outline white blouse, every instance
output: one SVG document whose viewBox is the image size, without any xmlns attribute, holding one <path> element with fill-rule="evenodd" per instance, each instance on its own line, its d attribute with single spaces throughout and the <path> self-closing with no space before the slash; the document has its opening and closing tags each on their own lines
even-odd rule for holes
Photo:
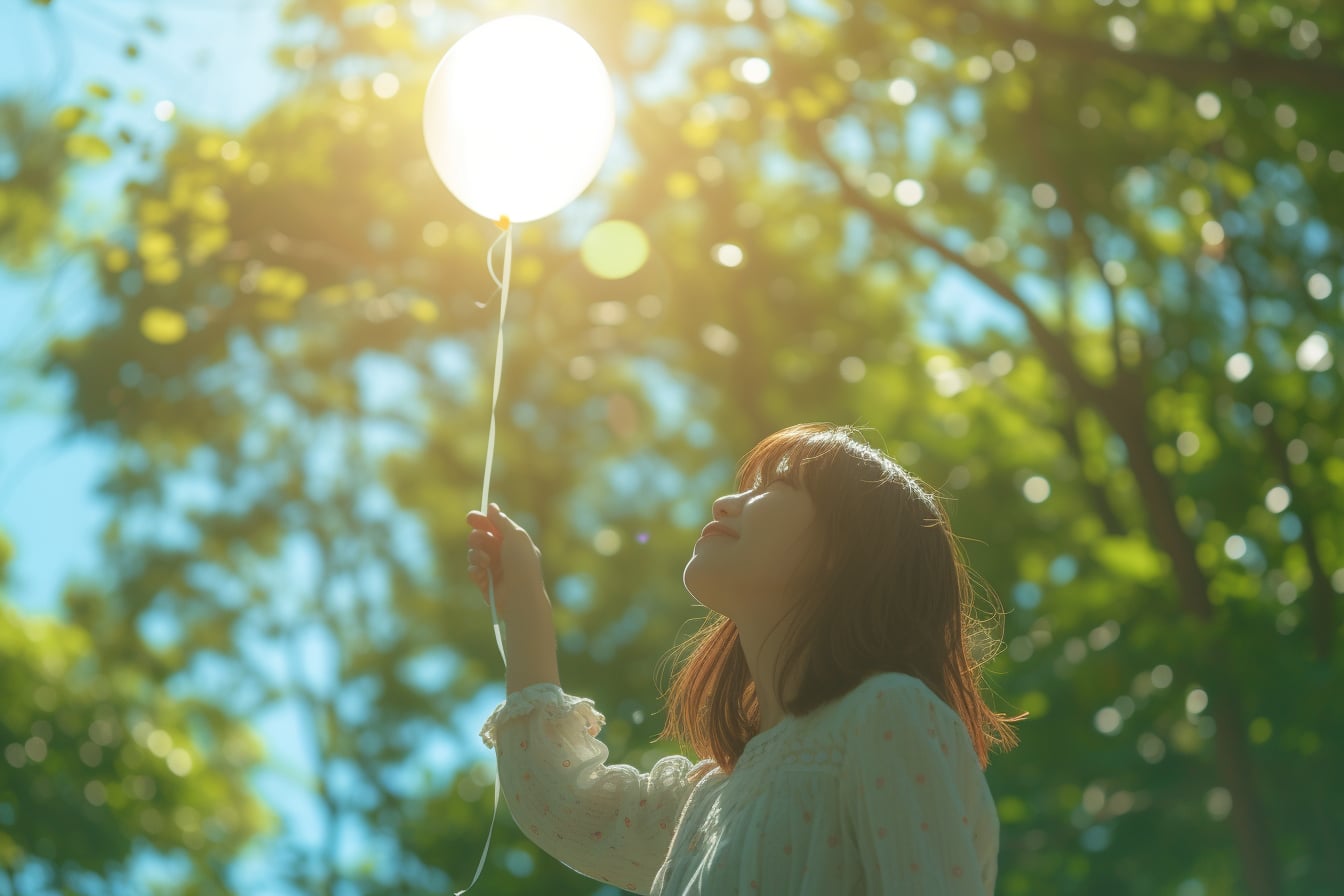
<svg viewBox="0 0 1344 896">
<path fill-rule="evenodd" d="M 541 849 L 580 873 L 639 894 L 780 894 L 926 896 L 983 896 L 994 892 L 1000 826 L 993 799 L 962 719 L 918 678 L 896 672 L 874 675 L 841 698 L 804 716 L 789 716 L 749 741 L 735 771 L 726 775 L 712 759 L 695 764 L 682 755 L 661 758 L 647 774 L 625 764 L 607 765 L 608 747 L 595 737 L 607 721 L 590 700 L 571 696 L 545 682 L 514 692 L 495 709 L 480 732 L 486 746 L 497 750 L 501 787 L 516 823 Z M 712 768 L 695 783 L 687 775 L 704 765 Z"/>
</svg>

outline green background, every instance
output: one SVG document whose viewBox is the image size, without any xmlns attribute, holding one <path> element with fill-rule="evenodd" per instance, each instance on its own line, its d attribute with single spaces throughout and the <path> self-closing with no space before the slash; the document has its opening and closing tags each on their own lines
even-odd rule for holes
<svg viewBox="0 0 1344 896">
<path fill-rule="evenodd" d="M 582 32 L 607 63 L 618 91 L 618 142 L 595 184 L 565 213 L 517 228 L 492 496 L 535 537 L 554 604 L 565 690 L 597 701 L 613 759 L 645 768 L 675 745 L 656 744 L 664 656 L 703 614 L 679 582 L 691 542 L 754 441 L 790 423 L 820 420 L 869 426 L 874 443 L 943 492 L 985 596 L 1002 600 L 1001 651 L 987 668 L 992 706 L 1028 713 L 1018 750 L 993 756 L 987 774 L 1002 817 L 999 894 L 1320 894 L 1344 891 L 1339 624 L 1344 463 L 1339 365 L 1344 189 L 1344 9 L 1328 2 L 969 0 L 957 3 L 733 2 L 344 3 L 297 0 L 273 7 L 269 96 L 251 95 L 245 123 L 158 105 L 173 86 L 168 47 L 239 27 L 222 3 L 186 23 L 137 6 L 75 9 L 59 0 L 0 9 L 60 88 L 10 92 L 0 109 L 0 283 L 47 284 L 91 308 L 84 320 L 5 358 L 5 412 L 22 412 L 46 382 L 63 387 L 62 425 L 105 451 L 98 572 L 66 581 L 56 608 L 34 612 L 13 580 L 0 606 L 0 892 L 444 893 L 467 886 L 487 836 L 494 769 L 475 732 L 504 690 L 489 616 L 465 573 L 465 512 L 479 502 L 497 321 L 484 255 L 498 231 L 453 200 L 430 169 L 420 128 L 424 84 L 441 54 L 472 25 L 511 11 L 550 14 Z M 479 892 L 610 893 L 537 851 L 502 809 Z M 651 242 L 648 263 L 622 280 L 597 278 L 580 260 L 583 237 L 606 218 L 635 222 Z M 121 59 L 103 75 L 60 82 L 61 67 L 93 43 Z M 263 742 L 256 721 L 277 709 L 295 724 L 282 750 Z M 116 196 L 92 211 L 82 201 L 102 175 Z M 44 507 L 5 507 L 11 537 Z M 743 80 L 746 57 L 769 61 L 764 83 Z M 0 570 L 16 563 L 13 537 L 0 540 Z"/>
</svg>

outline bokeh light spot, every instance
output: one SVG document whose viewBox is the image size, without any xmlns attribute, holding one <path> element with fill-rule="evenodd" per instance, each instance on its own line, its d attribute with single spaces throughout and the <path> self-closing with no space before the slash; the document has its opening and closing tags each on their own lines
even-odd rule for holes
<svg viewBox="0 0 1344 896">
<path fill-rule="evenodd" d="M 771 67 L 768 61 L 759 57 L 748 57 L 739 60 L 735 60 L 732 67 L 733 73 L 738 79 L 750 84 L 757 85 L 765 83 L 771 75 Z"/>
<path fill-rule="evenodd" d="M 751 0 L 727 0 L 724 9 L 728 18 L 735 22 L 745 22 L 750 19 L 753 11 L 753 5 Z"/>
<path fill-rule="evenodd" d="M 729 356 L 735 354 L 739 346 L 739 341 L 737 335 L 717 324 L 708 324 L 701 329 L 701 339 L 703 344 L 712 351 L 723 356 Z"/>
<path fill-rule="evenodd" d="M 170 770 L 176 775 L 180 777 L 187 775 L 191 770 L 193 766 L 192 760 L 189 754 L 184 750 L 180 748 L 175 748 L 167 755 L 167 764 Z"/>
<path fill-rule="evenodd" d="M 408 310 L 411 316 L 422 323 L 431 323 L 438 319 L 438 310 L 436 305 L 428 299 L 422 298 L 417 298 L 410 303 Z"/>
<path fill-rule="evenodd" d="M 100 806 L 106 803 L 106 793 L 105 786 L 99 781 L 94 780 L 86 783 L 84 789 L 84 794 L 87 801 L 94 806 Z"/>
<path fill-rule="evenodd" d="M 917 95 L 917 89 L 914 83 L 907 78 L 902 77 L 892 80 L 888 88 L 888 95 L 891 100 L 898 105 L 905 106 L 913 102 Z"/>
<path fill-rule="evenodd" d="M 1097 731 L 1106 735 L 1114 735 L 1120 732 L 1122 721 L 1120 713 L 1113 707 L 1108 706 L 1101 709 L 1094 715 L 1094 725 Z"/>
<path fill-rule="evenodd" d="M 603 279 L 616 280 L 630 276 L 643 267 L 649 257 L 650 247 L 648 237 L 636 223 L 622 220 L 610 220 L 601 223 L 590 230 L 581 243 L 580 256 L 584 265 L 592 274 Z"/>
<path fill-rule="evenodd" d="M 1333 286 L 1329 277 L 1323 273 L 1319 272 L 1314 272 L 1308 277 L 1306 285 L 1308 293 L 1313 299 L 1322 300 L 1328 297 L 1332 290 Z"/>
<path fill-rule="evenodd" d="M 904 179 L 897 183 L 894 190 L 894 196 L 897 202 L 903 206 L 910 207 L 917 205 L 924 197 L 924 189 L 918 181 L 911 179 Z"/>
<path fill-rule="evenodd" d="M 669 196 L 675 199 L 685 199 L 693 197 L 698 191 L 699 182 L 695 176 L 687 172 L 674 172 L 665 177 L 665 188 Z"/>
<path fill-rule="evenodd" d="M 170 309 L 155 307 L 146 310 L 141 316 L 140 325 L 142 335 L 151 342 L 164 345 L 176 343 L 184 337 L 187 328 L 185 317 L 178 312 Z"/>
<path fill-rule="evenodd" d="M 1048 480 L 1040 476 L 1032 476 L 1023 484 L 1023 493 L 1029 502 L 1038 504 L 1043 502 L 1049 497 L 1051 489 Z"/>
<path fill-rule="evenodd" d="M 964 62 L 964 70 L 968 78 L 973 82 L 983 82 L 991 76 L 993 69 L 989 60 L 981 56 L 973 56 Z"/>
<path fill-rule="evenodd" d="M 568 366 L 569 373 L 572 378 L 579 381 L 585 381 L 592 378 L 596 372 L 596 363 L 590 356 L 580 355 L 571 359 Z"/>
<path fill-rule="evenodd" d="M 151 752 L 162 758 L 167 756 L 173 748 L 172 738 L 167 732 L 160 729 L 156 729 L 149 733 L 146 739 L 146 745 Z"/>
<path fill-rule="evenodd" d="M 1265 498 L 1265 506 L 1271 512 L 1277 514 L 1285 510 L 1291 502 L 1291 494 L 1287 488 L 1281 485 L 1277 485 L 1268 491 Z"/>
<path fill-rule="evenodd" d="M 396 75 L 389 72 L 382 72 L 375 77 L 372 84 L 372 89 L 376 96 L 383 99 L 388 99 L 396 95 L 400 87 L 400 82 Z"/>
<path fill-rule="evenodd" d="M 717 122 L 712 119 L 700 119 L 690 118 L 681 124 L 680 133 L 682 138 L 689 146 L 700 149 L 705 149 L 713 145 L 718 138 L 719 130 Z"/>
<path fill-rule="evenodd" d="M 422 237 L 426 245 L 432 248 L 440 248 L 448 243 L 451 233 L 445 222 L 435 220 L 426 223 L 422 229 Z"/>
<path fill-rule="evenodd" d="M 715 261 L 726 267 L 734 268 L 739 266 L 743 263 L 744 257 L 743 249 L 735 244 L 731 243 L 720 243 L 711 248 L 711 253 Z"/>
<path fill-rule="evenodd" d="M 1207 91 L 1199 93 L 1195 103 L 1197 113 L 1203 118 L 1207 120 L 1213 120 L 1221 113 L 1221 102 L 1217 95 Z"/>
<path fill-rule="evenodd" d="M 916 37 L 910 44 L 910 53 L 913 58 L 926 63 L 932 62 L 937 58 L 938 52 L 938 47 L 933 41 L 925 37 Z"/>
<path fill-rule="evenodd" d="M 866 364 L 862 359 L 855 356 L 849 356 L 842 359 L 839 363 L 839 371 L 841 378 L 850 383 L 858 383 L 866 376 Z"/>
<path fill-rule="evenodd" d="M 513 273 L 514 280 L 519 284 L 525 286 L 535 285 L 541 281 L 545 273 L 545 264 L 540 257 L 527 255 L 516 261 Z"/>
<path fill-rule="evenodd" d="M 1225 787 L 1213 787 L 1206 794 L 1206 810 L 1212 820 L 1219 821 L 1225 820 L 1230 813 L 1232 805 L 1232 798 L 1230 793 Z"/>
<path fill-rule="evenodd" d="M 1299 368 L 1304 371 L 1326 371 L 1333 365 L 1333 358 L 1326 337 L 1320 332 L 1312 332 L 1299 346 L 1296 353 L 1296 362 Z"/>
<path fill-rule="evenodd" d="M 1137 28 L 1133 21 L 1124 16 L 1112 16 L 1108 22 L 1108 30 L 1112 42 L 1118 49 L 1125 50 L 1133 49 L 1137 33 Z"/>
<path fill-rule="evenodd" d="M 622 540 L 619 533 L 610 528 L 603 528 L 594 535 L 593 541 L 594 549 L 603 556 L 612 556 L 620 550 Z"/>
</svg>

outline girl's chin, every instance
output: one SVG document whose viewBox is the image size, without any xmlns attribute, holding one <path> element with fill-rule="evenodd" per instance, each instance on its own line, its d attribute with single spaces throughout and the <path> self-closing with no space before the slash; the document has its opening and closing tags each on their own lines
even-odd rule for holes
<svg viewBox="0 0 1344 896">
<path fill-rule="evenodd" d="M 683 577 L 683 584 L 688 594 L 698 603 L 709 608 L 713 608 L 713 604 L 705 600 L 703 595 L 708 595 L 708 589 L 700 587 L 698 583 L 699 577 L 690 570 L 690 563 Z"/>
</svg>

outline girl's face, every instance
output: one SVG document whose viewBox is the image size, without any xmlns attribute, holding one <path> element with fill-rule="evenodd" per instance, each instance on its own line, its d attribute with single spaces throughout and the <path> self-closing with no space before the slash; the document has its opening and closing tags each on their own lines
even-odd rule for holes
<svg viewBox="0 0 1344 896">
<path fill-rule="evenodd" d="M 733 619 L 739 625 L 776 616 L 786 608 L 781 598 L 791 583 L 796 563 L 808 547 L 816 514 L 814 504 L 807 491 L 784 480 L 767 478 L 760 486 L 749 491 L 721 497 L 712 504 L 716 526 L 697 541 L 683 575 L 684 586 L 699 603 Z M 712 532 L 721 526 L 729 530 L 722 535 Z"/>
</svg>

